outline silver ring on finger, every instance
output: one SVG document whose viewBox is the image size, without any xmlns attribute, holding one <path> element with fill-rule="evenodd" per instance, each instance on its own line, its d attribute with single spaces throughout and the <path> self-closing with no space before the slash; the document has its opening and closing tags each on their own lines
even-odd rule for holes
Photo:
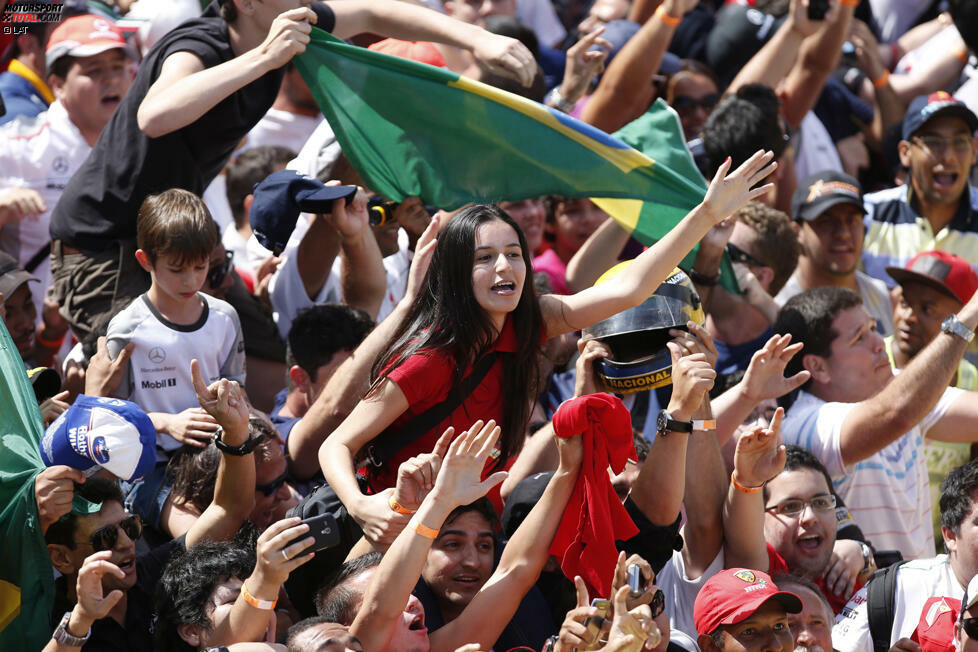
<svg viewBox="0 0 978 652">
<path fill-rule="evenodd" d="M 282 549 L 281 552 L 283 557 L 285 561 L 289 561 L 290 559 L 285 549 Z"/>
</svg>

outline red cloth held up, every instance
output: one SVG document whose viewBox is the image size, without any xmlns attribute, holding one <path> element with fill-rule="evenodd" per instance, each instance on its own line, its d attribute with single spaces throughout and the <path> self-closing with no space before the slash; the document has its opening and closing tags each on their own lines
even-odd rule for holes
<svg viewBox="0 0 978 652">
<path fill-rule="evenodd" d="M 587 585 L 591 596 L 609 598 L 618 555 L 615 540 L 627 540 L 639 532 L 614 491 L 608 472 L 609 465 L 616 474 L 623 470 L 628 459 L 636 459 L 630 414 L 619 398 L 608 394 L 593 394 L 569 400 L 562 404 L 552 418 L 556 436 L 566 439 L 583 432 L 583 458 L 581 470 L 549 552 L 558 557 L 563 572 L 569 579 L 580 575 Z"/>
</svg>

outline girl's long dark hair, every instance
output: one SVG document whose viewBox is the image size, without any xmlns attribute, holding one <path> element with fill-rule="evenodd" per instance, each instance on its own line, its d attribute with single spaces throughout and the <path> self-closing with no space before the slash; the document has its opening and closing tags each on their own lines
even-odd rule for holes
<svg viewBox="0 0 978 652">
<path fill-rule="evenodd" d="M 474 205 L 463 210 L 442 227 L 431 263 L 418 298 L 372 369 L 372 391 L 378 387 L 380 381 L 412 355 L 424 350 L 432 350 L 450 356 L 455 362 L 454 385 L 462 379 L 467 368 L 486 354 L 498 335 L 488 315 L 475 298 L 472 285 L 476 230 L 483 224 L 498 220 L 510 225 L 517 233 L 526 270 L 526 276 L 518 304 L 512 315 L 518 344 L 516 353 L 503 355 L 504 382 L 502 386 L 504 415 L 499 446 L 502 453 L 499 463 L 503 463 L 520 451 L 532 404 L 538 394 L 538 360 L 541 350 L 542 318 L 533 286 L 530 253 L 523 232 L 512 218 L 496 205 Z M 474 421 L 483 415 L 470 415 Z"/>
</svg>

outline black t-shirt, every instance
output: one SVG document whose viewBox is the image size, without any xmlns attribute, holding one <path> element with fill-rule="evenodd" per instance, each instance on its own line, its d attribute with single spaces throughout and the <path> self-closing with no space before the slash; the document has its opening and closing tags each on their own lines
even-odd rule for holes
<svg viewBox="0 0 978 652">
<path fill-rule="evenodd" d="M 159 76 L 165 60 L 174 53 L 186 51 L 197 55 L 208 69 L 235 58 L 231 48 L 227 23 L 220 16 L 217 2 L 212 2 L 201 17 L 187 21 L 164 36 L 147 54 L 132 85 L 87 158 L 68 184 L 51 217 L 51 236 L 78 248 L 98 251 L 112 245 L 115 239 L 136 237 L 136 214 L 146 196 L 172 188 L 182 188 L 199 195 L 223 168 L 235 148 L 274 103 L 284 73 L 282 69 L 272 71 L 230 95 L 190 125 L 158 138 L 150 138 L 138 128 L 137 111 L 149 89 Z M 334 14 L 326 5 L 316 3 L 317 27 L 331 32 L 335 22 Z"/>
</svg>

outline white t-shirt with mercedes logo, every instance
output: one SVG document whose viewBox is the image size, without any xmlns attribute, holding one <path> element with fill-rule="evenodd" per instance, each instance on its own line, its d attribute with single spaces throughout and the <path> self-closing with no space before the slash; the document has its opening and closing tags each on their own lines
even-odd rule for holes
<svg viewBox="0 0 978 652">
<path fill-rule="evenodd" d="M 202 293 L 197 293 L 204 301 L 204 309 L 200 318 L 195 324 L 185 325 L 175 324 L 165 319 L 156 309 L 144 293 L 111 320 L 107 334 L 108 353 L 113 360 L 130 341 L 135 345 L 124 377 L 117 392 L 119 397 L 135 402 L 147 412 L 162 412 L 174 414 L 199 405 L 192 383 L 190 361 L 195 358 L 199 361 L 203 378 L 209 384 L 221 378 L 233 379 L 243 385 L 245 381 L 245 350 L 239 319 L 233 307 L 223 301 Z M 181 444 L 168 435 L 157 433 L 157 444 L 165 450 L 175 450 Z"/>
</svg>

